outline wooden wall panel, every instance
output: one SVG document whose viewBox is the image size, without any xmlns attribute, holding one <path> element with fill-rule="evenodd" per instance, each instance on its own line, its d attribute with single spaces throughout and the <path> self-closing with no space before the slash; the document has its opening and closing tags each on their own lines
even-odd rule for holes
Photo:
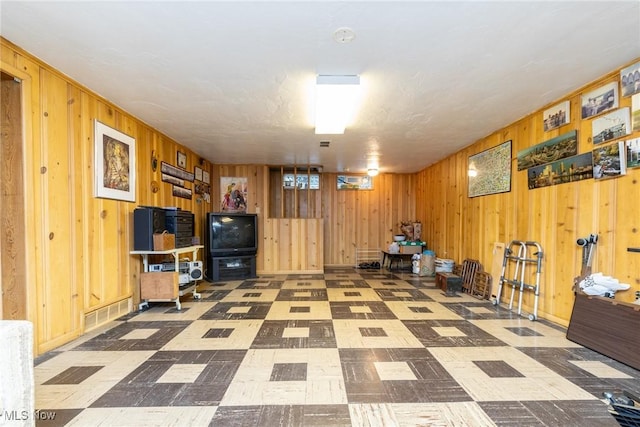
<svg viewBox="0 0 640 427">
<path fill-rule="evenodd" d="M 322 194 L 324 226 L 324 262 L 328 265 L 355 265 L 355 256 L 356 248 L 371 249 L 386 249 L 392 241 L 392 235 L 400 232 L 399 223 L 404 220 L 419 220 L 425 223 L 424 219 L 416 216 L 415 209 L 417 197 L 415 176 L 410 174 L 381 174 L 373 178 L 374 190 L 337 190 L 337 174 L 326 173 L 322 174 Z"/>
<path fill-rule="evenodd" d="M 42 196 L 46 207 L 43 213 L 44 251 L 45 275 L 47 279 L 47 286 L 38 305 L 42 307 L 43 315 L 39 326 L 44 329 L 47 336 L 53 338 L 60 338 L 69 335 L 80 335 L 80 319 L 78 307 L 78 284 L 73 281 L 73 264 L 68 260 L 74 260 L 72 220 L 72 210 L 73 198 L 71 174 L 71 164 L 73 145 L 69 145 L 71 137 L 68 132 L 68 109 L 67 84 L 64 80 L 44 70 L 40 73 L 42 94 L 43 136 L 44 169 L 42 176 Z M 60 141 L 60 144 L 51 144 L 50 141 Z"/>
<path fill-rule="evenodd" d="M 429 219 L 423 228 L 423 234 L 438 256 L 452 258 L 459 262 L 466 258 L 479 259 L 487 270 L 493 263 L 492 247 L 494 242 L 508 243 L 512 240 L 530 240 L 540 242 L 544 252 L 538 315 L 567 325 L 573 306 L 574 295 L 572 291 L 573 280 L 580 272 L 582 253 L 575 240 L 595 232 L 600 236 L 592 271 L 613 276 L 632 286 L 631 290 L 617 293 L 616 298 L 625 301 L 634 301 L 634 291 L 640 290 L 640 256 L 627 252 L 627 248 L 640 246 L 640 204 L 636 203 L 639 195 L 640 168 L 629 170 L 626 176 L 602 181 L 588 180 L 529 190 L 526 171 L 517 171 L 516 155 L 519 151 L 575 129 L 578 131 L 579 153 L 590 152 L 594 147 L 591 138 L 593 120 L 581 120 L 581 95 L 610 82 L 619 80 L 619 69 L 577 91 L 486 137 L 453 155 L 419 172 L 416 178 L 417 185 L 427 193 L 418 197 L 417 216 Z M 485 196 L 471 199 L 467 197 L 466 168 L 468 157 L 510 139 L 512 140 L 512 187 L 509 193 Z M 542 111 L 566 99 L 571 102 L 571 123 L 549 132 L 543 132 Z M 523 311 L 533 309 L 533 294 L 525 293 Z M 620 98 L 620 107 L 630 106 L 632 98 Z M 623 139 L 639 138 L 639 131 Z M 533 275 L 527 282 L 536 283 Z"/>
<path fill-rule="evenodd" d="M 71 340 L 83 332 L 84 314 L 132 296 L 138 297 L 138 279 L 141 261 L 138 256 L 130 256 L 133 238 L 132 210 L 139 204 L 158 206 L 176 206 L 194 212 L 196 219 L 196 234 L 201 235 L 203 213 L 210 210 L 203 201 L 195 196 L 190 200 L 173 197 L 170 186 L 161 182 L 160 173 L 151 171 L 151 150 L 155 149 L 161 159 L 175 165 L 177 149 L 186 152 L 190 172 L 201 157 L 175 142 L 5 40 L 0 38 L 1 67 L 3 71 L 22 78 L 25 97 L 24 133 L 25 183 L 24 220 L 26 226 L 22 238 L 25 243 L 26 258 L 30 260 L 25 271 L 28 296 L 26 317 L 35 324 L 35 353 L 39 354 Z M 96 119 L 135 138 L 137 151 L 137 174 L 136 203 L 94 198 L 93 124 Z M 157 194 L 150 191 L 151 179 L 159 182 L 160 190 Z M 211 174 L 211 165 L 207 161 L 203 167 Z"/>
</svg>

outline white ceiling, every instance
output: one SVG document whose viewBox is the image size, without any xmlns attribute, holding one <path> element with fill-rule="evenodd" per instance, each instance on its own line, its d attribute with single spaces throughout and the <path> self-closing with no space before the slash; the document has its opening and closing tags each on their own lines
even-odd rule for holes
<svg viewBox="0 0 640 427">
<path fill-rule="evenodd" d="M 45 1 L 0 1 L 1 35 L 214 163 L 323 165 L 324 171 L 366 172 L 368 159 L 379 155 L 381 172 L 415 172 L 579 88 L 610 71 L 640 57 L 640 1 L 442 1 L 301 1 L 287 2 L 155 1 Z M 343 135 L 314 135 L 309 102 L 316 74 L 359 74 L 364 88 L 364 101 L 354 122 Z M 356 32 L 355 41 L 343 45 L 333 40 L 333 31 L 346 25 Z M 330 148 L 319 148 L 321 140 L 331 140 Z"/>
</svg>

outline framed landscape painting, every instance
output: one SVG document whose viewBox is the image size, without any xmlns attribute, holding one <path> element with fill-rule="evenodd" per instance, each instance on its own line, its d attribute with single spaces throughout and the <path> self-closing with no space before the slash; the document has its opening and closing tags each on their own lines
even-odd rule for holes
<svg viewBox="0 0 640 427">
<path fill-rule="evenodd" d="M 593 160 L 592 151 L 574 156 L 565 158 L 546 164 L 527 169 L 528 181 L 528 188 L 532 189 L 589 179 L 593 178 Z"/>
<path fill-rule="evenodd" d="M 577 130 L 572 131 L 564 134 L 518 152 L 517 157 L 517 170 L 519 171 L 558 160 L 564 158 L 576 155 L 578 150 Z"/>
</svg>

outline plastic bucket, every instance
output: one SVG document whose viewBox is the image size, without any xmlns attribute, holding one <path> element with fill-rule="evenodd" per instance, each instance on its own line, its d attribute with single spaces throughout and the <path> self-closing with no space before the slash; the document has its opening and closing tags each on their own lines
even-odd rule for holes
<svg viewBox="0 0 640 427">
<path fill-rule="evenodd" d="M 436 258 L 435 263 L 435 272 L 444 272 L 451 273 L 455 264 L 455 260 Z"/>
</svg>

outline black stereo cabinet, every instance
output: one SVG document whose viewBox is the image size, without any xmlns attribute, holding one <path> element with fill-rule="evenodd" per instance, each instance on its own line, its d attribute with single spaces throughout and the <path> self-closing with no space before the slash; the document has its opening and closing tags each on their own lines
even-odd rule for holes
<svg viewBox="0 0 640 427">
<path fill-rule="evenodd" d="M 239 280 L 257 277 L 256 272 L 256 255 L 231 256 L 225 257 L 213 257 L 208 253 L 207 260 L 207 279 L 213 282 L 229 280 Z"/>
</svg>

